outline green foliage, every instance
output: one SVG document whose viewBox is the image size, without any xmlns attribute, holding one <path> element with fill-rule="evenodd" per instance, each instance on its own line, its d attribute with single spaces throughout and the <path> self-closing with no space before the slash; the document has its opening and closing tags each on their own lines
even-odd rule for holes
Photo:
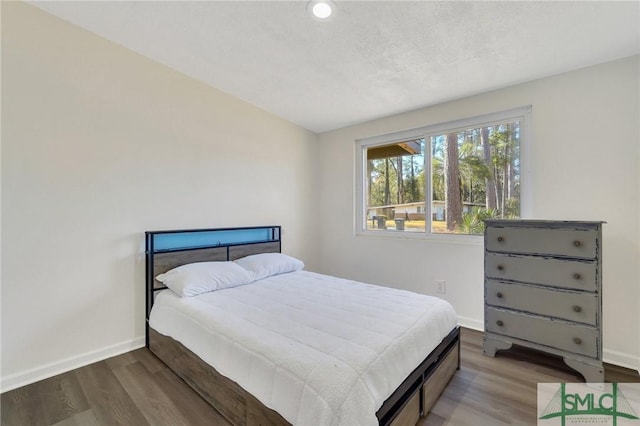
<svg viewBox="0 0 640 426">
<path fill-rule="evenodd" d="M 519 198 L 510 198 L 506 200 L 505 207 L 505 212 L 504 216 L 507 218 L 519 218 L 520 216 L 520 203 Z"/>
<path fill-rule="evenodd" d="M 485 228 L 484 223 L 484 219 L 499 218 L 499 213 L 497 209 L 488 209 L 476 207 L 471 212 L 463 214 L 462 223 L 458 226 L 460 233 L 471 234 L 483 234 Z"/>
</svg>

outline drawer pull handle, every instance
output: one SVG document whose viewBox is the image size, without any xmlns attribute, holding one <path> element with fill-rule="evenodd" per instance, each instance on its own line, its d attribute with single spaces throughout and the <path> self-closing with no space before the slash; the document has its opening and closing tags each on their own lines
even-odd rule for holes
<svg viewBox="0 0 640 426">
<path fill-rule="evenodd" d="M 573 342 L 576 344 L 581 344 L 582 342 L 582 340 L 581 339 L 576 337 L 577 338 L 573 338 Z"/>
<path fill-rule="evenodd" d="M 573 243 L 575 247 L 580 247 L 582 245 L 581 241 L 577 240 L 576 239 Z"/>
<path fill-rule="evenodd" d="M 581 279 L 581 274 L 577 273 L 574 273 L 573 276 L 574 279 L 579 280 Z"/>
<path fill-rule="evenodd" d="M 504 270 L 504 266 L 502 265 L 498 265 L 497 268 L 499 271 L 503 271 Z"/>
<path fill-rule="evenodd" d="M 498 326 L 502 327 L 504 324 L 502 320 L 497 320 L 496 323 Z"/>
<path fill-rule="evenodd" d="M 572 308 L 573 311 L 577 313 L 582 311 L 581 307 L 579 305 L 573 305 Z"/>
<path fill-rule="evenodd" d="M 500 292 L 497 292 L 496 294 L 497 298 L 502 298 L 503 296 L 504 295 Z"/>
<path fill-rule="evenodd" d="M 500 242 L 504 242 L 504 238 L 503 236 L 499 236 L 498 238 L 497 236 L 497 241 Z"/>
</svg>

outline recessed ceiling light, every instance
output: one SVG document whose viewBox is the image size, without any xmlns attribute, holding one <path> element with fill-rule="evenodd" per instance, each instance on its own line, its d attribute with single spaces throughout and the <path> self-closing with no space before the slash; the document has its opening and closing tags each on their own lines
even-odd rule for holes
<svg viewBox="0 0 640 426">
<path fill-rule="evenodd" d="M 330 0 L 312 0 L 307 4 L 307 9 L 314 17 L 322 20 L 327 19 L 330 17 L 335 9 L 335 3 Z"/>
</svg>

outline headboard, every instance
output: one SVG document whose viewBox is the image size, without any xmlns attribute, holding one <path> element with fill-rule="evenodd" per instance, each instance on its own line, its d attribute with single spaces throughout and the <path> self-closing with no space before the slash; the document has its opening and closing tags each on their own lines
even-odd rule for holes
<svg viewBox="0 0 640 426">
<path fill-rule="evenodd" d="M 226 228 L 183 230 L 149 231 L 145 233 L 146 273 L 146 314 L 145 318 L 146 342 L 148 347 L 148 320 L 154 301 L 155 292 L 167 288 L 163 284 L 156 280 L 156 276 L 180 265 L 191 263 L 207 261 L 228 261 L 254 254 L 264 253 L 281 252 L 281 226 L 262 226 L 258 227 Z"/>
</svg>

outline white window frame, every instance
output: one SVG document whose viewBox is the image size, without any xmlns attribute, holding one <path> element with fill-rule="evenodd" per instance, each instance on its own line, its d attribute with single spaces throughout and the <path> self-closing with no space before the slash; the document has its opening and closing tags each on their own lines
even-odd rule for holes
<svg viewBox="0 0 640 426">
<path fill-rule="evenodd" d="M 454 242 L 463 242 L 482 243 L 482 236 L 466 234 L 432 233 L 431 228 L 432 218 L 431 147 L 431 137 L 441 135 L 445 133 L 490 125 L 499 122 L 520 120 L 520 217 L 525 218 L 530 215 L 532 190 L 530 179 L 532 169 L 528 150 L 531 143 L 532 134 L 531 127 L 531 116 L 532 108 L 531 105 L 503 111 L 430 125 L 422 127 L 359 139 L 355 141 L 355 181 L 356 185 L 355 214 L 355 234 L 361 236 L 368 236 L 400 238 L 438 239 Z M 367 169 L 366 149 L 378 146 L 386 145 L 413 139 L 425 139 L 425 163 L 424 167 L 426 179 L 424 191 L 425 195 L 425 233 L 388 230 L 368 230 L 366 225 L 366 182 L 368 178 L 365 174 Z"/>
</svg>

